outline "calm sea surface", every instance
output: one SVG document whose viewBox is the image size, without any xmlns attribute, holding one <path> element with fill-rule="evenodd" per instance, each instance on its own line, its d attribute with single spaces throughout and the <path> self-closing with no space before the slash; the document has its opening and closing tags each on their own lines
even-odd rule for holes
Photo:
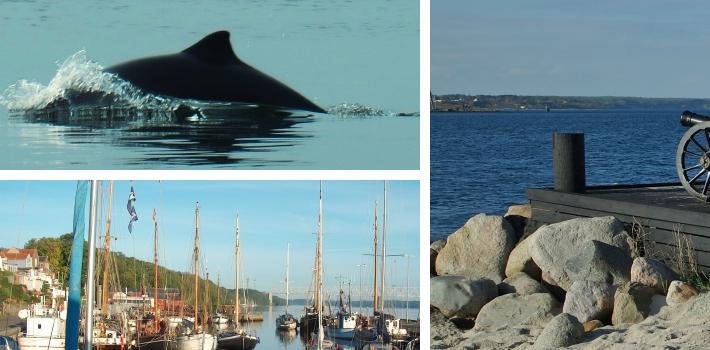
<svg viewBox="0 0 710 350">
<path fill-rule="evenodd" d="M 234 51 L 242 60 L 285 83 L 326 109 L 343 104 L 366 106 L 369 113 L 356 108 L 340 108 L 343 112 L 304 118 L 298 116 L 265 126 L 217 119 L 204 122 L 145 126 L 139 120 L 132 123 L 109 125 L 81 125 L 13 116 L 0 104 L 0 169 L 233 168 L 340 169 L 419 169 L 419 117 L 392 117 L 399 112 L 419 112 L 419 2 L 406 0 L 322 1 L 182 1 L 100 2 L 81 0 L 67 4 L 51 1 L 0 1 L 0 53 L 0 92 L 22 79 L 46 85 L 57 75 L 57 66 L 82 49 L 89 60 L 105 67 L 131 59 L 180 51 L 215 30 L 229 30 Z"/>
<path fill-rule="evenodd" d="M 284 306 L 275 306 L 270 308 L 266 307 L 260 308 L 258 311 L 262 313 L 264 317 L 264 322 L 254 322 L 247 327 L 255 332 L 260 339 L 260 343 L 256 349 L 303 349 L 307 343 L 301 336 L 301 334 L 294 331 L 290 332 L 279 332 L 276 330 L 275 323 L 276 318 L 284 312 Z M 289 312 L 298 318 L 302 316 L 303 305 L 293 305 L 289 307 Z M 410 320 L 419 318 L 419 309 L 410 307 L 408 312 Z M 348 341 L 337 341 L 346 350 L 354 349 Z M 405 309 L 394 309 L 396 316 L 404 319 L 405 315 Z M 356 307 L 358 302 L 353 303 L 353 312 L 359 311 Z M 367 311 L 362 311 L 371 313 L 372 309 L 367 309 Z"/>
<path fill-rule="evenodd" d="M 679 124 L 680 111 L 626 110 L 621 111 L 555 111 L 549 112 L 449 113 L 431 113 L 431 239 L 442 238 L 452 233 L 472 216 L 479 213 L 504 214 L 509 204 L 525 203 L 524 189 L 528 187 L 552 187 L 552 132 L 585 132 L 587 185 L 674 182 L 678 181 L 675 169 L 675 153 L 678 142 L 686 129 Z"/>
</svg>

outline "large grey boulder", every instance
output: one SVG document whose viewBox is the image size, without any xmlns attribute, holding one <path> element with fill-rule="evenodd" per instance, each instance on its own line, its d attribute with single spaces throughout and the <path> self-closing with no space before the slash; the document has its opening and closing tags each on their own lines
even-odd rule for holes
<svg viewBox="0 0 710 350">
<path fill-rule="evenodd" d="M 570 284 L 564 284 L 557 279 L 554 279 L 567 291 L 573 282 L 568 281 L 580 281 L 603 282 L 611 284 L 621 284 L 629 281 L 632 262 L 633 262 L 628 252 L 616 247 L 596 240 L 582 242 L 577 251 L 577 255 L 570 258 L 565 262 L 562 271 L 564 275 L 564 282 Z"/>
<path fill-rule="evenodd" d="M 626 237 L 622 223 L 613 217 L 601 217 L 597 218 L 578 218 L 542 227 L 531 236 L 533 238 L 529 248 L 533 260 L 540 267 L 543 272 L 546 272 L 566 291 L 575 279 L 571 278 L 566 269 L 567 261 L 579 254 L 579 248 L 586 242 L 594 240 L 625 249 L 627 245 L 623 243 Z M 623 237 L 616 238 L 619 234 Z"/>
<path fill-rule="evenodd" d="M 635 282 L 629 282 L 622 285 L 616 290 L 614 298 L 614 308 L 612 316 L 612 325 L 631 324 L 638 323 L 642 321 L 649 315 L 653 301 L 653 297 L 655 294 L 655 290 L 649 286 Z"/>
<path fill-rule="evenodd" d="M 484 306 L 478 314 L 474 328 L 477 331 L 482 331 L 490 329 L 498 329 L 502 327 L 525 326 L 543 326 L 551 319 L 561 311 L 561 306 L 549 293 L 537 293 L 528 295 L 508 294 L 495 298 Z"/>
<path fill-rule="evenodd" d="M 512 293 L 516 293 L 522 295 L 547 292 L 547 290 L 537 281 L 523 272 L 518 272 L 518 273 L 502 281 L 498 286 L 498 294 L 500 295 Z"/>
<path fill-rule="evenodd" d="M 644 284 L 654 288 L 660 293 L 665 294 L 670 283 L 674 280 L 678 278 L 677 274 L 671 269 L 663 263 L 655 259 L 644 257 L 639 257 L 634 259 L 631 269 L 631 281 Z"/>
<path fill-rule="evenodd" d="M 430 301 L 431 305 L 439 309 L 444 316 L 449 317 L 459 317 L 470 318 L 475 317 L 483 306 L 497 296 L 497 285 L 491 279 L 472 279 L 462 276 L 438 276 L 430 279 Z"/>
<path fill-rule="evenodd" d="M 479 214 L 468 220 L 466 224 L 448 237 L 446 244 L 437 255 L 435 268 L 438 275 L 458 275 L 473 278 L 488 278 L 498 283 L 504 279 L 505 269 L 508 256 L 516 242 L 516 235 L 510 223 L 501 216 L 490 216 L 483 214 Z"/>
<path fill-rule="evenodd" d="M 604 282 L 575 281 L 567 292 L 563 307 L 563 312 L 574 316 L 582 323 L 593 320 L 602 320 L 609 321 L 614 307 L 614 295 L 617 287 Z"/>
<path fill-rule="evenodd" d="M 534 349 L 554 349 L 573 345 L 579 343 L 585 333 L 583 325 L 578 321 L 576 317 L 566 313 L 563 313 L 556 316 L 547 324 L 542 332 L 535 341 Z"/>
<path fill-rule="evenodd" d="M 529 251 L 529 246 L 533 236 L 529 236 L 521 241 L 514 247 L 509 256 L 506 264 L 505 275 L 509 277 L 514 275 L 519 272 L 524 272 L 536 280 L 540 280 L 541 276 L 541 270 L 533 260 Z"/>
</svg>

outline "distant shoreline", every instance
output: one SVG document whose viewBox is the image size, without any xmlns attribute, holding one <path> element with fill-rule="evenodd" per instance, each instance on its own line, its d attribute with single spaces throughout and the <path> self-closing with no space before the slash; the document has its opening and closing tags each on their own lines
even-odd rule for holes
<svg viewBox="0 0 710 350">
<path fill-rule="evenodd" d="M 440 113 L 462 112 L 477 113 L 527 111 L 594 110 L 630 110 L 646 108 L 681 111 L 686 110 L 710 110 L 710 98 L 660 98 L 624 97 L 547 96 L 499 95 L 473 95 L 450 94 L 446 95 L 431 95 L 430 106 L 430 111 Z"/>
</svg>

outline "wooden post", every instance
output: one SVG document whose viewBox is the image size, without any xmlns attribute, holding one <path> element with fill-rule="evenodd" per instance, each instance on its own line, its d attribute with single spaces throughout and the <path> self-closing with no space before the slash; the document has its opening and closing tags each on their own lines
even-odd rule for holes
<svg viewBox="0 0 710 350">
<path fill-rule="evenodd" d="M 554 189 L 558 191 L 577 193 L 583 193 L 586 187 L 585 164 L 584 133 L 553 133 L 553 165 Z"/>
</svg>

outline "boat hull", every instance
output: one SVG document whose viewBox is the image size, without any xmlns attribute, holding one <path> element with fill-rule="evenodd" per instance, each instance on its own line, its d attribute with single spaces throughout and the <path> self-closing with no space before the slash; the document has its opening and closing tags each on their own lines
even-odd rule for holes
<svg viewBox="0 0 710 350">
<path fill-rule="evenodd" d="M 203 334 L 190 335 L 186 335 L 177 337 L 177 350 L 211 350 L 216 349 L 217 342 L 215 337 L 209 334 Z"/>
<path fill-rule="evenodd" d="M 220 349 L 227 350 L 249 350 L 254 349 L 259 342 L 259 340 L 257 337 L 249 335 L 237 335 L 224 337 L 219 338 L 217 347 Z"/>
<path fill-rule="evenodd" d="M 134 346 L 135 349 L 140 350 L 177 350 L 177 344 L 175 340 L 167 339 L 165 335 L 161 334 L 159 335 L 149 335 L 141 336 Z"/>
<path fill-rule="evenodd" d="M 20 349 L 25 350 L 63 350 L 65 347 L 65 338 L 33 337 L 19 337 L 18 342 Z"/>
</svg>

